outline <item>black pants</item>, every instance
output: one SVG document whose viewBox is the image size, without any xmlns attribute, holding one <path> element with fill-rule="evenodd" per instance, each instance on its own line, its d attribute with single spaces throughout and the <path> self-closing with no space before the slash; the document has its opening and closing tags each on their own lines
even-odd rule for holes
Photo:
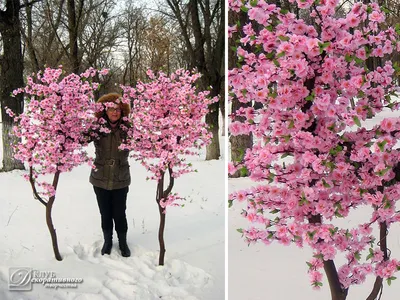
<svg viewBox="0 0 400 300">
<path fill-rule="evenodd" d="M 127 194 L 130 188 L 126 187 L 121 189 L 111 190 L 107 190 L 94 186 L 94 190 L 96 195 L 99 208 L 101 216 L 101 226 L 104 231 L 113 231 L 113 220 L 114 220 L 116 232 L 120 234 L 121 233 L 126 233 L 128 228 L 127 223 L 125 211 L 126 211 L 126 206 Z"/>
</svg>

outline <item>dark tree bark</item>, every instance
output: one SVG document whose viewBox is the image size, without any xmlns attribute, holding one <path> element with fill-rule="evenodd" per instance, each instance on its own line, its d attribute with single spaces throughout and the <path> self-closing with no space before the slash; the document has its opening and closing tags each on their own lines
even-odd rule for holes
<svg viewBox="0 0 400 300">
<path fill-rule="evenodd" d="M 75 8 L 75 0 L 68 0 L 67 3 L 68 19 L 69 41 L 69 56 L 73 73 L 78 73 L 80 64 L 78 54 L 78 20 Z M 83 6 L 83 0 L 80 3 L 80 10 Z"/>
<path fill-rule="evenodd" d="M 213 6 L 211 6 L 210 0 L 189 0 L 187 7 L 187 14 L 184 12 L 181 0 L 166 0 L 169 6 L 180 27 L 188 52 L 190 59 L 190 68 L 196 68 L 202 74 L 201 81 L 201 88 L 206 89 L 211 85 L 210 97 L 220 96 L 223 91 L 221 84 L 224 80 L 220 70 L 224 60 L 224 25 L 225 21 L 224 14 L 224 2 L 221 0 L 217 0 Z M 213 136 L 211 144 L 207 147 L 206 160 L 219 159 L 220 155 L 219 134 L 219 110 L 220 102 L 215 102 L 208 107 L 210 111 L 206 117 L 206 122 Z M 212 26 L 216 26 L 216 37 L 212 37 L 210 29 Z"/>
<path fill-rule="evenodd" d="M 0 89 L 2 120 L 3 157 L 3 166 L 2 171 L 10 171 L 16 169 L 24 169 L 24 164 L 13 158 L 12 146 L 17 142 L 16 138 L 10 135 L 14 123 L 12 118 L 7 115 L 6 108 L 11 109 L 17 116 L 23 112 L 23 95 L 21 94 L 15 97 L 11 96 L 13 90 L 18 88 L 23 87 L 23 59 L 21 47 L 21 29 L 19 16 L 20 8 L 19 0 L 6 0 L 6 10 L 0 10 L 0 32 L 3 43 L 3 54 L 0 58 Z"/>
<path fill-rule="evenodd" d="M 230 136 L 229 138 L 231 149 L 231 161 L 241 161 L 245 152 L 253 146 L 253 142 L 252 135 L 250 134 L 248 135 Z M 228 60 L 228 68 L 232 69 L 236 67 L 237 59 L 236 52 L 230 48 L 235 46 L 235 40 L 239 39 L 239 34 L 235 33 L 233 37 L 229 39 Z M 233 96 L 231 104 L 231 114 L 233 115 L 232 121 L 243 121 L 243 117 L 238 117 L 234 116 L 235 112 L 239 109 L 243 107 L 244 108 L 249 107 L 253 104 L 251 102 L 247 103 L 243 103 L 239 102 L 237 98 Z M 247 15 L 243 13 L 237 13 L 230 10 L 228 17 L 228 21 L 231 26 L 239 21 L 242 25 L 248 22 Z M 243 177 L 248 175 L 247 172 L 236 171 L 235 174 L 229 176 L 234 178 Z"/>
<path fill-rule="evenodd" d="M 47 203 L 46 208 L 46 221 L 51 237 L 52 242 L 53 250 L 56 260 L 61 261 L 62 259 L 61 254 L 60 256 L 58 245 L 56 231 L 53 224 L 52 219 L 52 208 L 55 200 L 55 196 L 52 196 Z M 53 186 L 56 191 L 58 183 L 60 172 L 60 171 L 57 171 L 54 176 L 53 182 Z"/>
<path fill-rule="evenodd" d="M 51 197 L 46 201 L 40 197 L 36 189 L 35 180 L 34 181 L 33 170 L 30 166 L 30 176 L 29 178 L 31 185 L 34 197 L 41 203 L 46 207 L 46 223 L 48 227 L 52 242 L 53 250 L 55 257 L 58 262 L 62 260 L 59 250 L 57 239 L 56 231 L 53 224 L 52 219 L 52 209 L 55 199 L 55 195 Z M 57 171 L 54 176 L 52 185 L 55 191 L 57 189 L 60 173 L 60 171 Z"/>
<path fill-rule="evenodd" d="M 220 95 L 220 109 L 222 117 L 222 121 L 221 128 L 222 126 L 221 133 L 222 136 L 226 136 L 226 133 L 227 129 L 225 126 L 226 113 L 225 100 L 225 93 L 223 92 Z M 221 91 L 226 91 L 225 90 L 225 75 L 223 70 L 223 81 L 221 81 L 221 88 L 220 86 Z"/>
<path fill-rule="evenodd" d="M 24 36 L 26 47 L 28 50 L 28 54 L 32 63 L 32 71 L 37 72 L 41 69 L 36 53 L 33 43 L 33 38 L 32 17 L 32 8 L 29 4 L 26 8 L 26 20 L 27 32 L 25 36 Z M 26 4 L 30 3 L 29 2 L 28 0 L 24 0 L 25 5 Z"/>
<path fill-rule="evenodd" d="M 328 282 L 330 287 L 331 295 L 332 300 L 343 300 L 347 299 L 348 289 L 342 289 L 341 286 L 336 268 L 333 260 L 326 260 L 328 261 L 324 261 L 324 270 L 327 276 Z"/>
<path fill-rule="evenodd" d="M 174 184 L 174 179 L 172 176 L 172 169 L 168 166 L 169 176 L 169 182 L 168 186 L 166 190 L 164 190 L 164 182 L 165 172 L 161 171 L 161 177 L 158 181 L 156 197 L 156 201 L 159 209 L 160 218 L 160 222 L 158 236 L 160 248 L 159 261 L 159 265 L 164 265 L 164 261 L 166 249 L 165 250 L 164 231 L 165 227 L 166 213 L 165 209 L 161 205 L 161 200 L 166 199 L 171 192 Z"/>
<path fill-rule="evenodd" d="M 384 259 L 386 262 L 389 258 L 387 244 L 387 238 L 388 230 L 386 222 L 381 222 L 380 224 L 379 222 L 380 230 L 380 243 L 379 241 L 380 249 L 384 255 Z M 379 276 L 377 276 L 375 280 L 374 285 L 370 294 L 367 298 L 366 300 L 373 300 L 378 299 L 378 294 L 382 291 L 383 287 L 383 278 Z"/>
</svg>

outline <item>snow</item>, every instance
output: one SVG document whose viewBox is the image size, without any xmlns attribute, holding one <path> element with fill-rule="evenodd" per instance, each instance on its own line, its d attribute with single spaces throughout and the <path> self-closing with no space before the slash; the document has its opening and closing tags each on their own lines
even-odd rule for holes
<svg viewBox="0 0 400 300">
<path fill-rule="evenodd" d="M 225 226 L 225 190 L 224 137 L 220 137 L 222 156 L 220 160 L 204 161 L 205 153 L 189 159 L 199 172 L 184 175 L 176 180 L 173 190 L 186 198 L 185 207 L 171 207 L 167 209 L 165 235 L 166 251 L 165 266 L 158 266 L 158 237 L 159 215 L 155 198 L 157 182 L 144 180 L 148 175 L 144 167 L 130 160 L 132 181 L 127 201 L 128 241 L 132 254 L 128 259 L 120 256 L 116 234 L 111 255 L 101 255 L 102 235 L 100 224 L 100 216 L 92 185 L 88 182 L 90 170 L 89 166 L 81 166 L 68 173 L 61 173 L 55 202 L 53 208 L 53 222 L 57 232 L 59 249 L 63 259 L 60 263 L 54 257 L 50 236 L 45 220 L 45 207 L 33 197 L 30 184 L 21 177 L 27 171 L 16 171 L 0 174 L 0 240 L 0 300 L 23 300 L 32 299 L 121 300 L 126 299 L 149 300 L 157 299 L 176 300 L 183 299 L 191 300 L 200 299 L 209 300 L 225 298 L 225 254 L 224 238 Z M 53 272 L 56 278 L 83 278 L 83 283 L 77 283 L 77 288 L 65 287 L 51 288 L 39 283 L 33 283 L 32 291 L 10 291 L 8 286 L 9 282 L 9 273 L 11 268 L 28 268 L 45 273 Z M 89 152 L 93 154 L 93 146 L 89 146 Z"/>
<path fill-rule="evenodd" d="M 237 229 L 249 227 L 250 223 L 244 218 L 240 214 L 246 203 L 235 203 L 228 211 L 228 229 L 227 236 L 229 253 L 228 260 L 229 271 L 227 295 L 229 300 L 278 300 L 301 299 L 314 300 L 331 299 L 328 283 L 324 274 L 323 286 L 318 292 L 312 289 L 307 273 L 308 267 L 306 263 L 312 256 L 311 248 L 307 247 L 301 249 L 294 245 L 284 246 L 274 242 L 267 246 L 261 243 L 254 244 L 249 246 L 245 243 Z M 375 277 L 370 276 L 363 285 L 351 286 L 349 290 L 348 300 L 355 300 L 366 299 L 371 291 Z M 400 260 L 400 224 L 394 224 L 389 228 L 388 247 L 392 252 L 391 257 Z M 335 225 L 351 227 L 361 221 L 365 221 L 370 212 L 369 208 L 362 208 L 352 212 L 347 219 L 336 220 Z M 381 300 L 394 300 L 399 299 L 400 291 L 400 279 L 396 279 L 389 287 L 385 281 Z M 249 178 L 228 179 L 228 189 L 229 193 L 256 185 Z M 398 117 L 398 112 L 391 112 L 386 110 L 367 124 L 369 129 L 387 117 Z M 339 255 L 335 265 L 340 265 L 346 261 Z"/>
</svg>

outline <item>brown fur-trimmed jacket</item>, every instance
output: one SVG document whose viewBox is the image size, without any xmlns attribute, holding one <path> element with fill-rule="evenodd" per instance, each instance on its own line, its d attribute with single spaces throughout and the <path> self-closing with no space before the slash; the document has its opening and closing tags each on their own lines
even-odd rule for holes
<svg viewBox="0 0 400 300">
<path fill-rule="evenodd" d="M 130 171 L 128 160 L 129 151 L 123 151 L 118 149 L 125 133 L 118 126 L 114 129 L 111 129 L 111 133 L 102 135 L 99 140 L 94 140 L 96 158 L 94 162 L 96 169 L 91 170 L 90 181 L 93 185 L 107 190 L 120 189 L 129 186 L 131 182 Z"/>
<path fill-rule="evenodd" d="M 120 125 L 122 124 L 126 125 L 121 119 L 116 128 L 112 129 L 108 124 L 109 129 L 111 129 L 111 133 L 101 134 L 100 140 L 93 140 L 96 151 L 96 157 L 94 162 L 96 169 L 91 171 L 89 182 L 96 186 L 107 190 L 120 189 L 129 186 L 131 181 L 128 159 L 129 151 L 122 151 L 118 149 L 122 141 L 126 137 L 126 133 L 120 129 Z M 99 98 L 98 103 L 116 102 L 116 100 L 122 97 L 119 93 L 109 93 Z M 120 102 L 119 106 L 122 110 L 121 117 L 128 116 L 130 112 L 130 108 L 129 104 Z M 105 112 L 103 111 L 95 114 L 97 118 L 104 117 L 107 119 Z"/>
</svg>

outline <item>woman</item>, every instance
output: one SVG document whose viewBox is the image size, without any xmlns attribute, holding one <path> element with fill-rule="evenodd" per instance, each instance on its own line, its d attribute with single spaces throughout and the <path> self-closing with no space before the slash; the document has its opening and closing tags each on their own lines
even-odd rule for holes
<svg viewBox="0 0 400 300">
<path fill-rule="evenodd" d="M 102 255 L 111 253 L 112 246 L 113 226 L 114 221 L 119 243 L 119 248 L 123 257 L 129 257 L 131 253 L 126 240 L 128 226 L 125 212 L 127 195 L 131 181 L 128 160 L 128 151 L 122 151 L 118 149 L 121 142 L 125 137 L 125 133 L 120 127 L 123 123 L 122 117 L 129 115 L 130 109 L 129 105 L 121 102 L 117 103 L 117 100 L 123 97 L 116 93 L 110 93 L 99 98 L 98 102 L 104 104 L 108 102 L 115 103 L 113 107 L 104 105 L 104 110 L 95 116 L 106 119 L 105 125 L 111 132 L 106 134 L 102 134 L 99 140 L 94 140 L 96 158 L 94 162 L 96 169 L 92 170 L 90 177 L 90 181 L 93 185 L 97 200 L 101 216 L 101 223 L 104 239 L 104 243 L 101 252 Z"/>
</svg>

